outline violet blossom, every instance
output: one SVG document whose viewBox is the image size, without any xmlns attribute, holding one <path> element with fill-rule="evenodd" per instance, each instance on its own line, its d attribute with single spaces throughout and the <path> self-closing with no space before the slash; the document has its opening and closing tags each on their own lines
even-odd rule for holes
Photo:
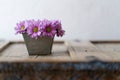
<svg viewBox="0 0 120 80">
<path fill-rule="evenodd" d="M 42 33 L 42 36 L 46 36 L 51 37 L 53 38 L 56 33 L 56 28 L 53 26 L 51 21 L 47 20 L 43 20 L 41 29 Z"/>
<path fill-rule="evenodd" d="M 50 20 L 44 19 L 46 20 L 36 20 L 38 21 L 32 20 L 28 20 L 22 21 L 16 24 L 15 30 L 17 34 L 20 33 L 21 34 L 26 33 L 27 34 L 32 38 L 38 39 L 36 38 L 40 37 L 43 37 L 44 36 L 53 38 L 55 35 L 59 37 L 60 35 L 62 37 L 64 35 L 65 31 L 62 29 L 61 22 L 57 20 Z"/>
<path fill-rule="evenodd" d="M 40 21 L 39 20 L 37 21 L 32 20 L 32 21 L 27 22 L 29 23 L 29 28 L 28 26 L 27 30 L 28 36 L 29 34 L 32 38 L 36 38 L 37 40 L 38 36 L 42 35 L 41 34 L 40 25 Z"/>
<path fill-rule="evenodd" d="M 27 28 L 27 26 L 25 25 L 27 25 L 25 21 L 20 21 L 22 22 L 17 23 L 15 28 L 16 34 L 21 33 L 19 34 L 24 33 L 25 33 Z"/>
<path fill-rule="evenodd" d="M 64 35 L 65 31 L 62 29 L 61 22 L 57 20 L 54 20 L 52 23 L 52 25 L 56 28 L 57 34 L 55 34 L 59 37 L 60 35 L 61 37 Z"/>
</svg>

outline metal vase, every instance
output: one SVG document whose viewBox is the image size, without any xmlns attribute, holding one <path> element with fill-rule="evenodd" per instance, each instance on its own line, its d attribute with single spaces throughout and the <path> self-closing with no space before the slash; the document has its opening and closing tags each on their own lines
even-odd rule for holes
<svg viewBox="0 0 120 80">
<path fill-rule="evenodd" d="M 53 43 L 53 38 L 49 37 L 38 37 L 38 39 L 34 39 L 29 36 L 25 33 L 24 32 L 23 37 L 25 42 L 29 55 L 47 55 L 51 54 L 52 47 Z"/>
</svg>

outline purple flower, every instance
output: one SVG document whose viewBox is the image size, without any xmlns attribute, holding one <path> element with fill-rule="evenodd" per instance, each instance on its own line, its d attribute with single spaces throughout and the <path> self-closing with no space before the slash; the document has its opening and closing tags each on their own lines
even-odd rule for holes
<svg viewBox="0 0 120 80">
<path fill-rule="evenodd" d="M 16 34 L 21 33 L 19 34 L 24 33 L 25 33 L 25 32 L 27 28 L 27 23 L 24 21 L 20 21 L 22 22 L 17 23 L 15 29 L 16 30 Z"/>
<path fill-rule="evenodd" d="M 40 24 L 40 20 L 37 21 L 33 20 L 32 21 L 28 21 L 29 27 L 28 26 L 27 31 L 28 35 L 29 35 L 33 38 L 37 39 L 39 35 L 40 36 L 41 35 Z"/>
<path fill-rule="evenodd" d="M 16 24 L 15 31 L 16 29 L 16 35 L 18 33 L 22 34 L 23 33 L 29 34 L 28 35 L 32 38 L 38 39 L 36 38 L 43 36 L 51 37 L 52 39 L 56 34 L 59 38 L 60 35 L 62 37 L 63 36 L 65 32 L 62 28 L 61 23 L 60 21 L 56 20 L 50 21 L 52 20 L 45 20 L 47 19 L 43 20 L 38 20 L 36 21 L 32 19 L 33 20 L 28 20 L 22 21 Z"/>
<path fill-rule="evenodd" d="M 65 33 L 65 31 L 63 30 L 57 30 L 57 34 L 58 38 L 60 35 L 62 37 Z"/>
<path fill-rule="evenodd" d="M 57 20 L 53 20 L 52 22 L 52 26 L 53 26 L 57 29 L 62 29 L 61 24 L 61 22 Z"/>
<path fill-rule="evenodd" d="M 61 22 L 57 20 L 53 20 L 55 21 L 52 21 L 52 25 L 56 28 L 57 34 L 55 34 L 59 37 L 60 35 L 61 37 L 64 35 L 65 31 L 63 30 L 62 29 Z"/>
<path fill-rule="evenodd" d="M 41 29 L 42 31 L 42 36 L 46 36 L 51 37 L 53 38 L 56 33 L 56 28 L 53 26 L 51 21 L 47 20 L 43 20 Z"/>
</svg>

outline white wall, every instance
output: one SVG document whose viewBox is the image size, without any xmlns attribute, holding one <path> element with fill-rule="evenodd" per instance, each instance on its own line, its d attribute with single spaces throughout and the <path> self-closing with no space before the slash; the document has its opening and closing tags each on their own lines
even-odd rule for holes
<svg viewBox="0 0 120 80">
<path fill-rule="evenodd" d="M 119 39 L 120 41 L 120 0 L 0 0 L 0 38 L 7 39 L 7 40 L 16 39 L 22 39 L 22 36 L 20 35 L 15 35 L 14 27 L 17 22 L 21 20 L 28 19 L 45 19 L 43 18 L 50 19 L 59 19 L 62 21 L 63 27 L 66 31 L 66 35 L 64 37 L 60 38 L 55 37 L 57 38 L 55 39 L 71 39 L 90 40 L 106 40 L 110 39 L 111 40 L 115 40 Z"/>
</svg>

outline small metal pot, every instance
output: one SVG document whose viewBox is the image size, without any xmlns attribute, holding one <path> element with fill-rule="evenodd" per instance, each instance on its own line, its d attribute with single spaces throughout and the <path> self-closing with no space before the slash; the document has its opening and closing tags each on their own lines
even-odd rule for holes
<svg viewBox="0 0 120 80">
<path fill-rule="evenodd" d="M 25 42 L 29 55 L 47 55 L 51 54 L 53 42 L 53 38 L 49 37 L 38 37 L 38 39 L 34 39 L 29 36 L 25 33 L 24 32 L 23 37 Z"/>
</svg>

